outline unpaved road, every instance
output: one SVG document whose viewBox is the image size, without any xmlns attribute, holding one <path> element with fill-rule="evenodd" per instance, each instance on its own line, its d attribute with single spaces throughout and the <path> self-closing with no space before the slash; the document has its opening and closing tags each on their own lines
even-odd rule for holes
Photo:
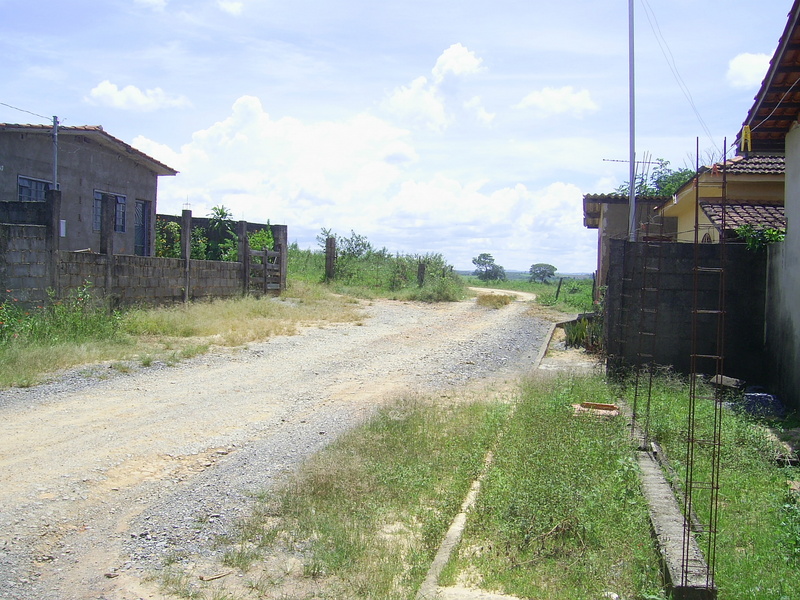
<svg viewBox="0 0 800 600">
<path fill-rule="evenodd" d="M 173 367 L 158 365 L 124 374 L 108 368 L 108 378 L 73 374 L 41 387 L 0 391 L 0 599 L 41 600 L 163 598 L 147 576 L 170 556 L 211 561 L 215 560 L 214 536 L 227 532 L 249 510 L 251 494 L 268 487 L 275 479 L 395 395 L 418 392 L 452 394 L 466 384 L 516 376 L 530 369 L 550 330 L 550 323 L 529 313 L 523 298 L 500 311 L 481 308 L 472 301 L 442 305 L 376 301 L 364 307 L 367 316 L 362 325 L 353 324 L 304 329 L 298 336 L 276 338 L 238 350 L 212 353 Z"/>
</svg>

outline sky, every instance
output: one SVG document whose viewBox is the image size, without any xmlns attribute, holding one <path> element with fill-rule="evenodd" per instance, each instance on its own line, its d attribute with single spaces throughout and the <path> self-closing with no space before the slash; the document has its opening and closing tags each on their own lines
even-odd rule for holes
<svg viewBox="0 0 800 600">
<path fill-rule="evenodd" d="M 505 269 L 527 271 L 533 263 L 550 263 L 563 273 L 588 273 L 596 268 L 597 232 L 583 227 L 582 195 L 609 192 L 628 180 L 629 116 L 628 0 L 382 0 L 0 0 L 0 75 L 0 122 L 45 124 L 56 115 L 65 126 L 102 125 L 107 132 L 179 171 L 178 176 L 159 179 L 158 213 L 175 214 L 189 207 L 195 216 L 207 216 L 213 206 L 226 206 L 237 220 L 285 224 L 300 248 L 315 248 L 322 227 L 344 236 L 363 234 L 375 247 L 408 254 L 440 253 L 458 269 L 473 269 L 472 258 L 487 252 Z M 694 167 L 698 142 L 701 165 L 733 141 L 758 90 L 787 19 L 793 0 L 634 0 L 636 159 L 663 158 L 674 168 Z"/>
</svg>

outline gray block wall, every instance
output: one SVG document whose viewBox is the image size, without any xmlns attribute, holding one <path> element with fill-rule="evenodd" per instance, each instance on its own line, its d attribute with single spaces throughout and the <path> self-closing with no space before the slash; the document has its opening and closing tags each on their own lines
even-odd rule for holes
<svg viewBox="0 0 800 600">
<path fill-rule="evenodd" d="M 605 337 L 610 367 L 636 364 L 636 351 L 654 349 L 655 363 L 673 366 L 678 372 L 689 373 L 691 366 L 692 342 L 692 309 L 695 299 L 694 244 L 669 243 L 661 244 L 661 256 L 657 279 L 651 271 L 647 276 L 642 268 L 646 259 L 652 267 L 656 249 L 646 249 L 645 244 L 612 240 L 608 284 L 605 299 Z M 749 251 L 742 245 L 727 244 L 724 283 L 725 297 L 725 328 L 718 332 L 716 315 L 699 315 L 697 319 L 696 350 L 697 354 L 715 354 L 718 335 L 724 335 L 724 374 L 759 384 L 766 383 L 769 371 L 765 355 L 765 319 L 767 295 L 767 253 Z M 697 307 L 713 310 L 719 306 L 720 278 L 719 274 L 699 273 L 697 284 Z M 715 244 L 697 246 L 699 266 L 713 268 L 720 267 L 722 246 Z M 642 287 L 657 285 L 658 292 L 645 293 L 644 300 L 647 308 L 657 297 L 656 312 L 641 313 Z M 655 343 L 640 342 L 639 332 L 655 330 Z M 714 374 L 713 361 L 701 361 L 697 366 L 699 371 Z"/>
</svg>

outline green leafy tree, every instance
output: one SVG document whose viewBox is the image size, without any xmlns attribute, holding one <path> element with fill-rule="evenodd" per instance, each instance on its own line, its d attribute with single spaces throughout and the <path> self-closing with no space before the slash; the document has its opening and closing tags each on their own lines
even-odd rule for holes
<svg viewBox="0 0 800 600">
<path fill-rule="evenodd" d="M 234 230 L 233 214 L 228 208 L 223 205 L 219 205 L 212 208 L 209 214 L 207 259 L 212 260 L 236 260 L 236 258 L 231 258 L 236 250 L 236 246 L 238 239 Z"/>
<path fill-rule="evenodd" d="M 181 258 L 181 227 L 179 223 L 173 221 L 169 221 L 159 218 L 156 222 L 155 252 L 157 257 L 177 258 Z"/>
<path fill-rule="evenodd" d="M 488 253 L 482 253 L 477 257 L 473 258 L 472 261 L 476 268 L 473 274 L 483 281 L 505 281 L 506 277 L 504 268 L 496 264 L 492 255 Z"/>
<path fill-rule="evenodd" d="M 269 227 L 269 221 L 267 221 L 268 227 L 264 228 L 248 233 L 248 238 L 250 249 L 261 251 L 266 250 L 272 250 L 274 247 L 274 239 L 271 227 Z"/>
<path fill-rule="evenodd" d="M 554 277 L 557 269 L 552 265 L 544 263 L 537 263 L 532 265 L 529 270 L 530 278 L 531 283 L 538 280 L 545 284 L 548 278 Z"/>
<path fill-rule="evenodd" d="M 694 170 L 686 168 L 674 170 L 669 167 L 669 161 L 659 157 L 655 162 L 655 166 L 649 174 L 643 173 L 636 179 L 636 196 L 673 196 L 679 188 L 696 175 Z M 615 190 L 618 194 L 629 194 L 629 182 L 625 182 Z"/>
</svg>

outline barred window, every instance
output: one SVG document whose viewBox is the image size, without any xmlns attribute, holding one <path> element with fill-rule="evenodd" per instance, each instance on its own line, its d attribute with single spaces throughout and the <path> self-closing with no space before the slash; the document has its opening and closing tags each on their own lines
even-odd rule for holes
<svg viewBox="0 0 800 600">
<path fill-rule="evenodd" d="M 126 232 L 126 196 L 118 194 L 103 192 L 95 189 L 94 193 L 93 214 L 93 231 L 100 231 L 102 227 L 103 196 L 110 196 L 115 200 L 114 205 L 114 231 L 122 233 Z"/>
<path fill-rule="evenodd" d="M 44 180 L 40 180 L 22 176 L 18 176 L 18 200 L 22 202 L 45 202 L 45 192 L 51 189 L 51 183 Z"/>
</svg>

